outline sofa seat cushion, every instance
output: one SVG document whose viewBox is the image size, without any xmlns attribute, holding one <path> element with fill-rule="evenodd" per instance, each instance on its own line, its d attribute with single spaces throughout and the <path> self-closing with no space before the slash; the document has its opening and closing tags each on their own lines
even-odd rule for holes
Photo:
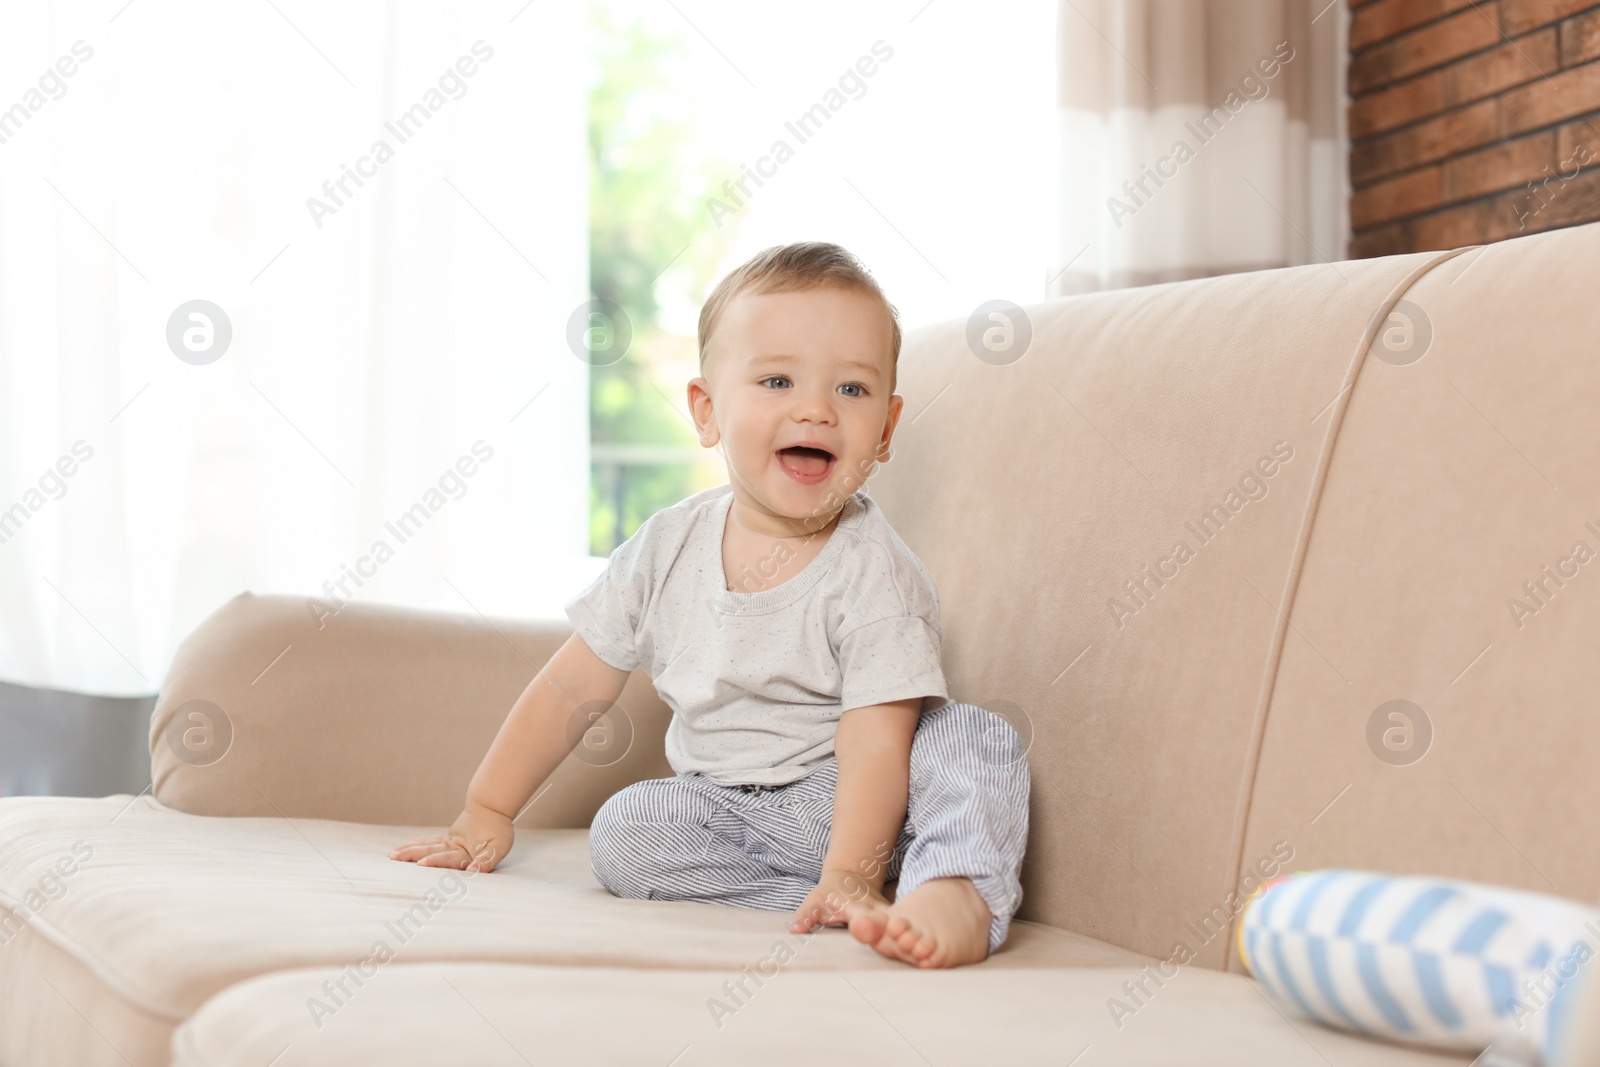
<svg viewBox="0 0 1600 1067">
<path fill-rule="evenodd" d="M 1113 1020 L 1106 1003 L 1142 974 L 1135 969 L 1011 968 L 800 970 L 802 953 L 789 963 L 748 971 L 740 994 L 738 968 L 661 970 L 485 964 L 392 964 L 375 969 L 359 986 L 339 971 L 319 967 L 268 975 L 234 986 L 208 1002 L 175 1033 L 172 1067 L 319 1067 L 372 1062 L 394 1067 L 446 1063 L 566 1063 L 700 1067 L 716 1064 L 860 1062 L 886 1067 L 992 1063 L 1019 1065 L 1106 1064 L 1168 1066 L 1175 1063 L 1232 1067 L 1242 1063 L 1353 1067 L 1461 1067 L 1471 1058 L 1418 1051 L 1346 1034 L 1279 1012 L 1247 977 L 1190 967 L 1156 989 L 1133 1014 Z M 336 1006 L 327 989 L 343 979 Z"/>
<path fill-rule="evenodd" d="M 151 798 L 11 798 L 0 802 L 0 935 L 12 943 L 0 949 L 0 1062 L 36 1064 L 60 1034 L 46 1035 L 45 1020 L 58 1020 L 84 1033 L 84 1044 L 67 1063 L 167 1062 L 134 1058 L 209 998 L 230 985 L 265 973 L 309 966 L 344 966 L 386 956 L 395 964 L 471 961 L 598 967 L 684 968 L 736 973 L 790 945 L 789 971 L 903 969 L 854 941 L 843 928 L 827 928 L 810 937 L 788 934 L 788 914 L 692 903 L 625 900 L 611 896 L 591 873 L 585 829 L 521 831 L 508 861 L 494 873 L 471 875 L 391 861 L 386 852 L 400 842 L 438 828 L 382 826 L 306 819 L 202 817 L 173 811 Z M 1143 965 L 1147 958 L 1086 937 L 1019 920 L 1004 947 L 979 967 L 985 970 Z M 84 1029 L 79 1012 L 105 1031 L 105 1041 Z"/>
</svg>

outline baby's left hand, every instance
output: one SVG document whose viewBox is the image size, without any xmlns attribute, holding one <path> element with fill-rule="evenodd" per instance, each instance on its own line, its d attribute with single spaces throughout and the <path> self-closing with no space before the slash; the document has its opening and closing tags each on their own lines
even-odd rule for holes
<svg viewBox="0 0 1600 1067">
<path fill-rule="evenodd" d="M 812 889 L 793 916 L 791 933 L 808 933 L 817 925 L 847 925 L 851 917 L 862 909 L 872 910 L 887 907 L 889 903 L 883 892 L 858 873 L 850 870 L 824 869 L 816 887 Z"/>
</svg>

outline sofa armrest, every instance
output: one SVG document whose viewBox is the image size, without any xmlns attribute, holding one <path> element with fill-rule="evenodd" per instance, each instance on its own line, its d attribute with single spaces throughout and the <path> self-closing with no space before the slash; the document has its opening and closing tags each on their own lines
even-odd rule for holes
<svg viewBox="0 0 1600 1067">
<path fill-rule="evenodd" d="M 573 631 L 567 620 L 514 620 L 353 603 L 317 620 L 302 597 L 240 593 L 207 618 L 178 648 L 153 711 L 150 738 L 154 795 L 165 805 L 185 812 L 218 816 L 284 816 L 387 824 L 447 826 L 461 810 L 468 782 L 520 692 Z M 643 671 L 635 671 L 615 706 L 554 773 L 516 823 L 526 827 L 585 827 L 606 798 L 633 781 L 673 775 L 662 746 L 670 714 Z"/>
</svg>

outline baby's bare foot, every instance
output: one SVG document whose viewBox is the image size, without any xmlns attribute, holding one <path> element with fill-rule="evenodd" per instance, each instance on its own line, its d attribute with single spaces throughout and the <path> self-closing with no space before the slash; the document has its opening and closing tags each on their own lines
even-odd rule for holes
<svg viewBox="0 0 1600 1067">
<path fill-rule="evenodd" d="M 984 961 L 988 954 L 988 934 L 992 919 L 989 908 L 970 879 L 964 877 L 934 878 L 888 906 L 864 901 L 851 909 L 849 928 L 853 937 L 886 957 L 924 968 L 952 967 Z"/>
</svg>

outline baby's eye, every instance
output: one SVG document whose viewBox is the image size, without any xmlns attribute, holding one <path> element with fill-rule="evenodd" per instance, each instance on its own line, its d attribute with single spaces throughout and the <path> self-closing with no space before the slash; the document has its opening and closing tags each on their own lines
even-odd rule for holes
<svg viewBox="0 0 1600 1067">
<path fill-rule="evenodd" d="M 853 397 L 865 395 L 864 387 L 859 383 L 847 383 L 847 384 L 841 387 L 841 388 L 862 390 L 858 393 L 847 394 Z"/>
<path fill-rule="evenodd" d="M 761 384 L 765 384 L 772 381 L 787 381 L 788 379 L 783 376 L 770 376 L 767 378 L 762 380 Z"/>
</svg>

